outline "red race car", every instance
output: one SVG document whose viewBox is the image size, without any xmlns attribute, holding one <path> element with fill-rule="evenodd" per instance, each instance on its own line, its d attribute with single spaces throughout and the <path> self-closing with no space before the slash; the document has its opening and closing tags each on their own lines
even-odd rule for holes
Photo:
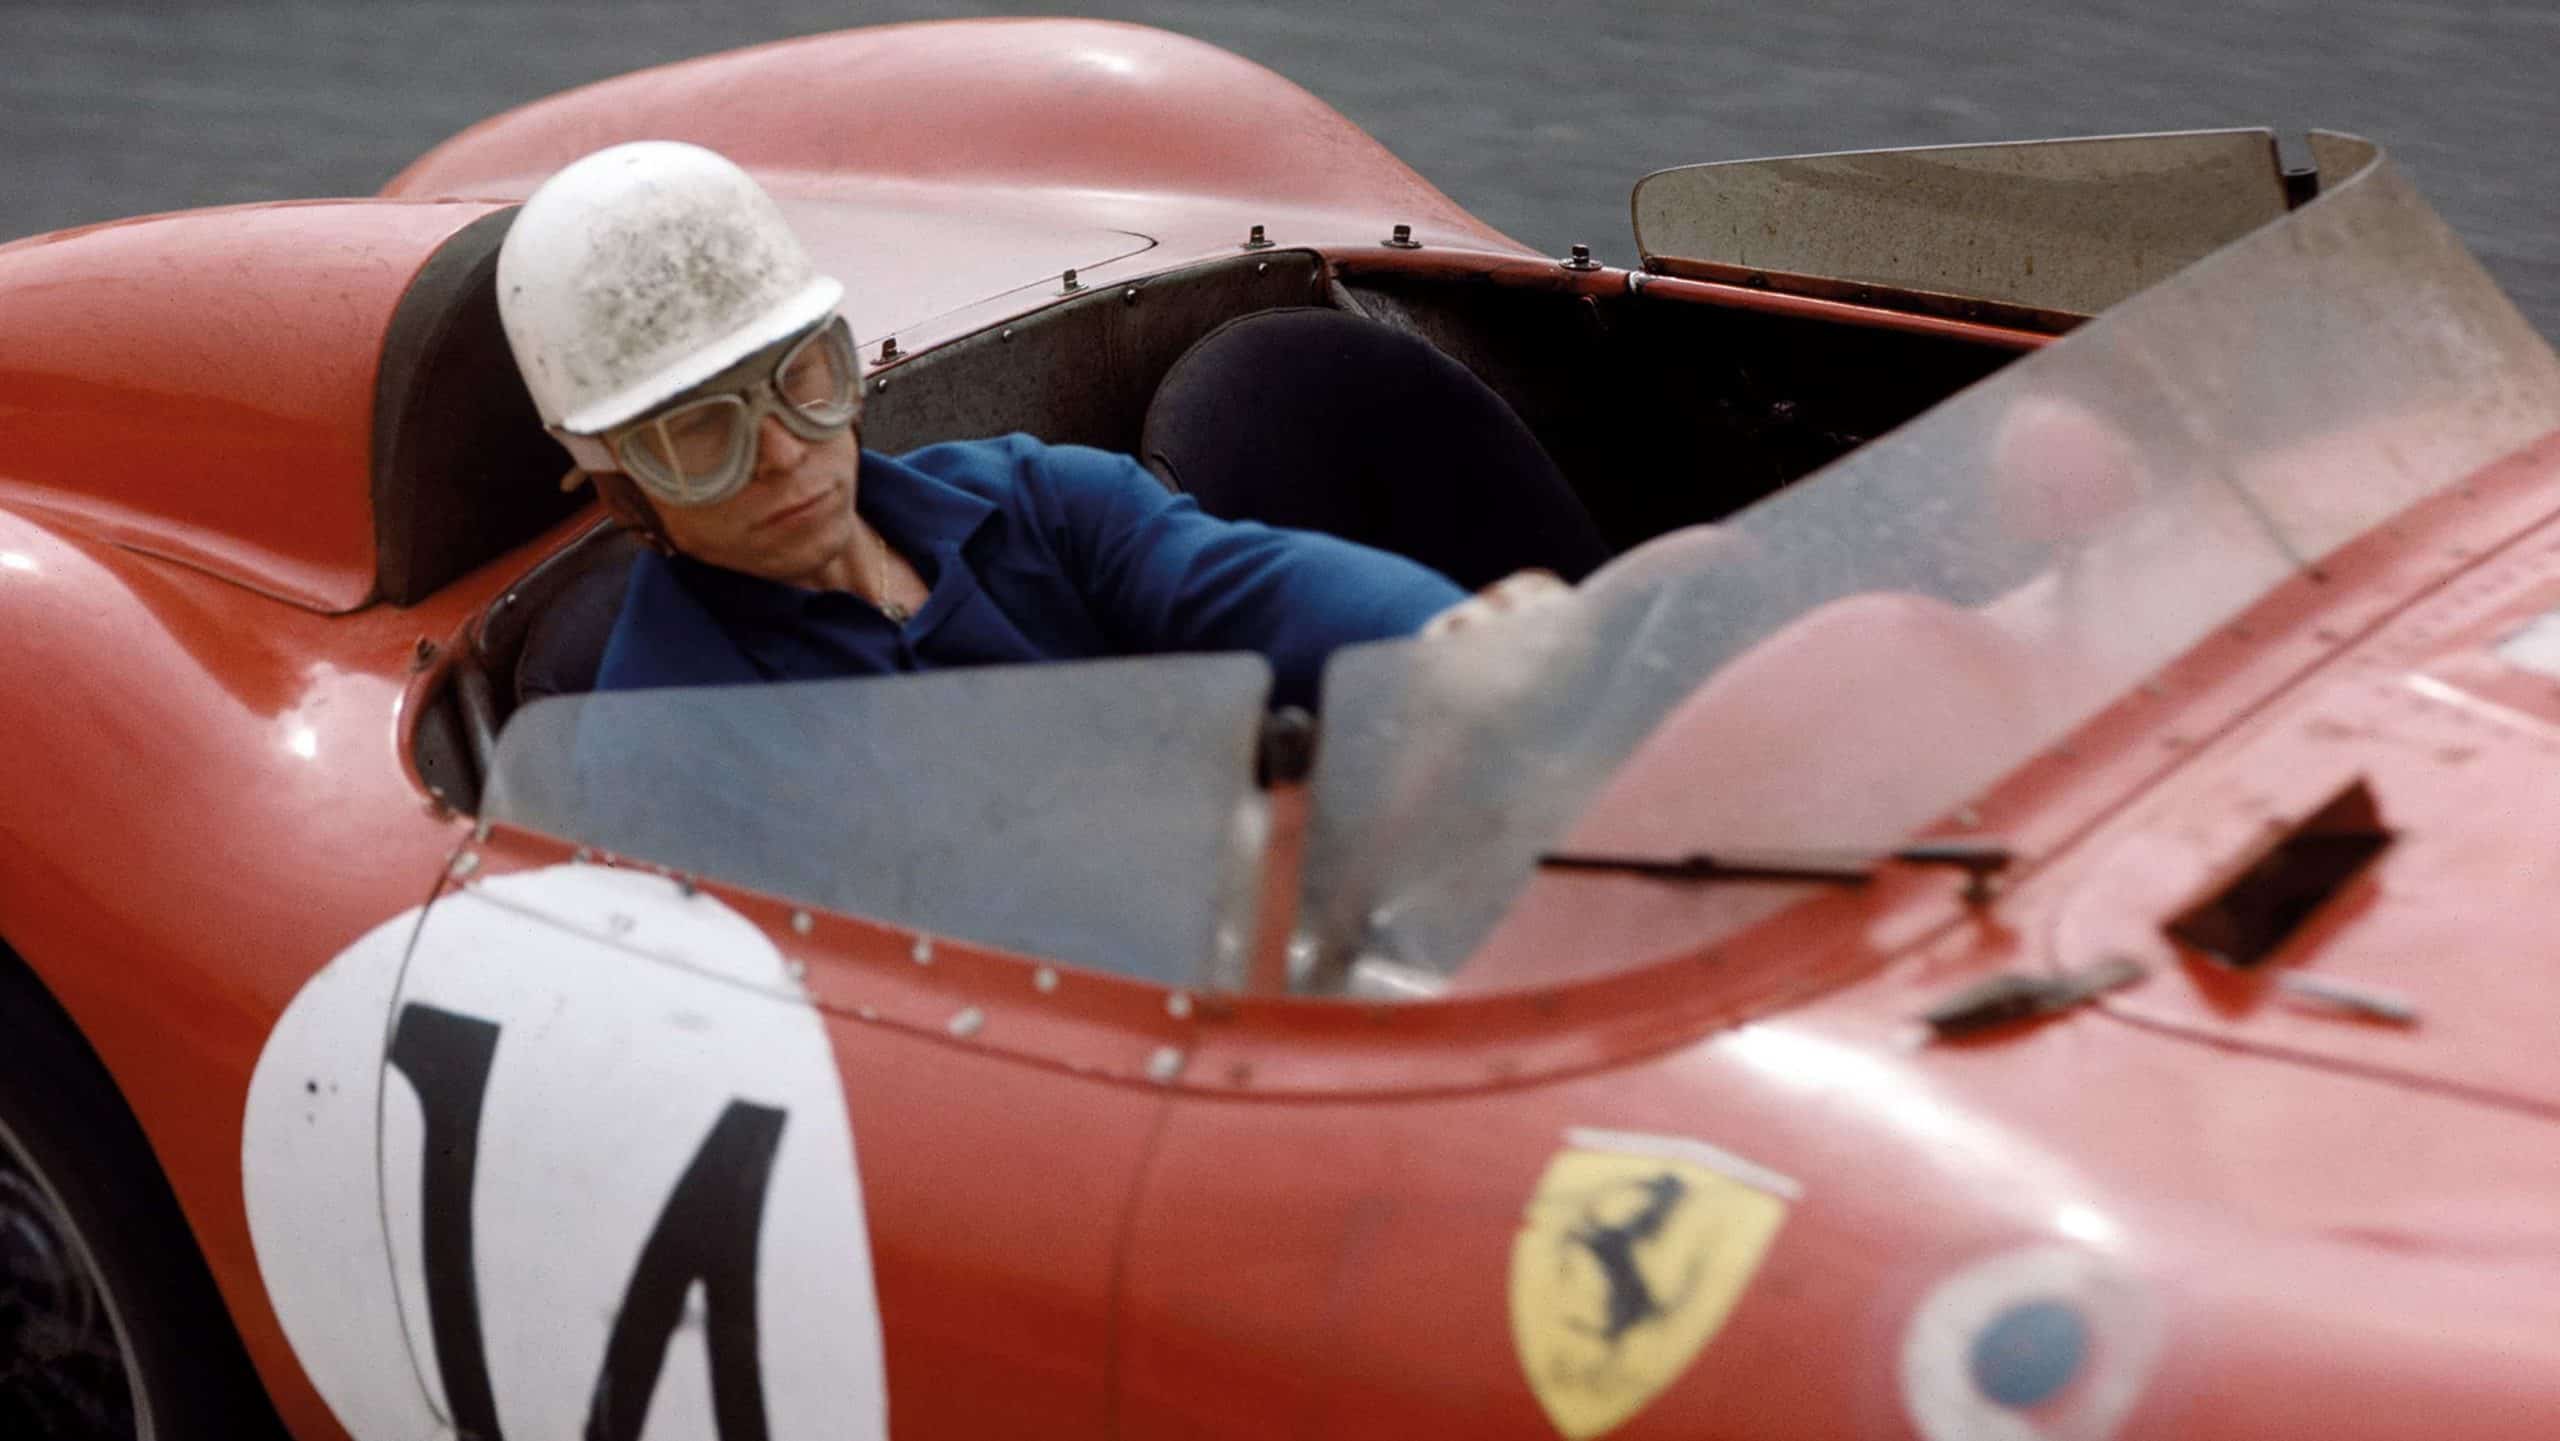
<svg viewBox="0 0 2560 1441">
<path fill-rule="evenodd" d="M 1201 43 L 1134 27 L 1040 20 L 883 28 L 770 45 L 617 79 L 506 113 L 435 149 L 373 198 L 190 211 L 0 247 L 0 1164 L 0 1431 L 12 1437 L 907 1437 L 2142 1438 L 2541 1437 L 2560 1405 L 2560 982 L 2560 804 L 2560 363 L 2371 145 L 2241 130 L 1696 166 L 1638 186 L 1639 271 L 1535 254 L 1482 226 L 1304 91 Z M 876 449 L 1011 431 L 1132 451 L 1159 381 L 1221 321 L 1282 306 L 1343 310 L 1460 361 L 1548 450 L 1619 554 L 1563 602 L 1457 635 L 1340 652 L 1313 733 L 1274 720 L 1259 656 L 1171 656 L 757 688 L 589 693 L 635 541 L 568 492 L 498 329 L 493 260 L 518 199 L 573 157 L 641 136 L 704 143 L 753 170 L 849 296 Z"/>
</svg>

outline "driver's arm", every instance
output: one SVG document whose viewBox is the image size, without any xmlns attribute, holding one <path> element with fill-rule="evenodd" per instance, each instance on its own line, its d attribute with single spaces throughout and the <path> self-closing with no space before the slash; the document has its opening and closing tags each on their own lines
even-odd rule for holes
<svg viewBox="0 0 2560 1441">
<path fill-rule="evenodd" d="M 1185 496 L 1173 495 L 1131 457 L 1078 446 L 1046 446 L 1025 469 L 1024 480 L 1057 551 L 1114 646 L 1133 653 L 1250 650 L 1263 654 L 1275 668 L 1274 703 L 1312 705 L 1325 657 L 1344 644 L 1410 635 L 1467 598 L 1456 585 L 1426 567 L 1392 554 L 1323 535 L 1210 517 Z"/>
</svg>

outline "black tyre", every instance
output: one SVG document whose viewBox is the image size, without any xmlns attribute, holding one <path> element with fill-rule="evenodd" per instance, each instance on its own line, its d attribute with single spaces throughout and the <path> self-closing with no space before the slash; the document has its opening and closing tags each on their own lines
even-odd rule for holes
<svg viewBox="0 0 2560 1441">
<path fill-rule="evenodd" d="M 162 1174 L 101 1064 L 31 973 L 0 948 L 0 1436 L 15 1441 L 184 1441 L 282 1436 Z"/>
</svg>

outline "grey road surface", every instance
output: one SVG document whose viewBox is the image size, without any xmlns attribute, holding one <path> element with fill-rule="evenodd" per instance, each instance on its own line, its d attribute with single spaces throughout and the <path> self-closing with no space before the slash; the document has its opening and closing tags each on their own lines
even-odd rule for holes
<svg viewBox="0 0 2560 1441">
<path fill-rule="evenodd" d="M 1549 250 L 1588 240 L 1604 258 L 1628 259 L 1627 186 L 1647 170 L 1700 160 L 1818 150 L 2240 124 L 2353 129 L 2384 142 L 2547 335 L 2560 335 L 2560 187 L 2545 154 L 2560 138 L 2560 7 L 2551 0 L 1961 0 L 1892 4 L 1844 0 L 1627 0 L 1585 7 L 1546 0 L 1341 0 L 1247 5 L 1168 0 L 981 6 L 958 0 L 699 0 L 528 4 L 473 0 L 282 0 L 214 5 L 0 0 L 0 235 L 18 235 L 151 210 L 266 198 L 368 192 L 439 138 L 504 107 L 613 73 L 746 43 L 866 23 L 1032 11 L 1091 14 L 1161 25 L 1221 44 L 1289 75 L 1341 109 L 1473 211 L 1523 241 Z"/>
</svg>

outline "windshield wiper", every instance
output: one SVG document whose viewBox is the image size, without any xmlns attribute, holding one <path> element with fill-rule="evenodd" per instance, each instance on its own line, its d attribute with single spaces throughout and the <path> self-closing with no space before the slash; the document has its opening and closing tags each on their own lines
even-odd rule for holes
<svg viewBox="0 0 2560 1441">
<path fill-rule="evenodd" d="M 1708 882 L 1730 880 L 1817 881 L 1856 885 L 1868 881 L 1884 862 L 1947 866 L 1967 873 L 1965 899 L 1978 903 L 1992 898 L 1992 877 L 2012 865 L 2014 854 L 2003 840 L 1968 839 L 1913 843 L 1888 849 L 1823 851 L 1737 850 L 1669 857 L 1649 857 L 1550 851 L 1539 856 L 1539 864 L 1546 868 L 1620 873 L 1676 882 Z"/>
</svg>

